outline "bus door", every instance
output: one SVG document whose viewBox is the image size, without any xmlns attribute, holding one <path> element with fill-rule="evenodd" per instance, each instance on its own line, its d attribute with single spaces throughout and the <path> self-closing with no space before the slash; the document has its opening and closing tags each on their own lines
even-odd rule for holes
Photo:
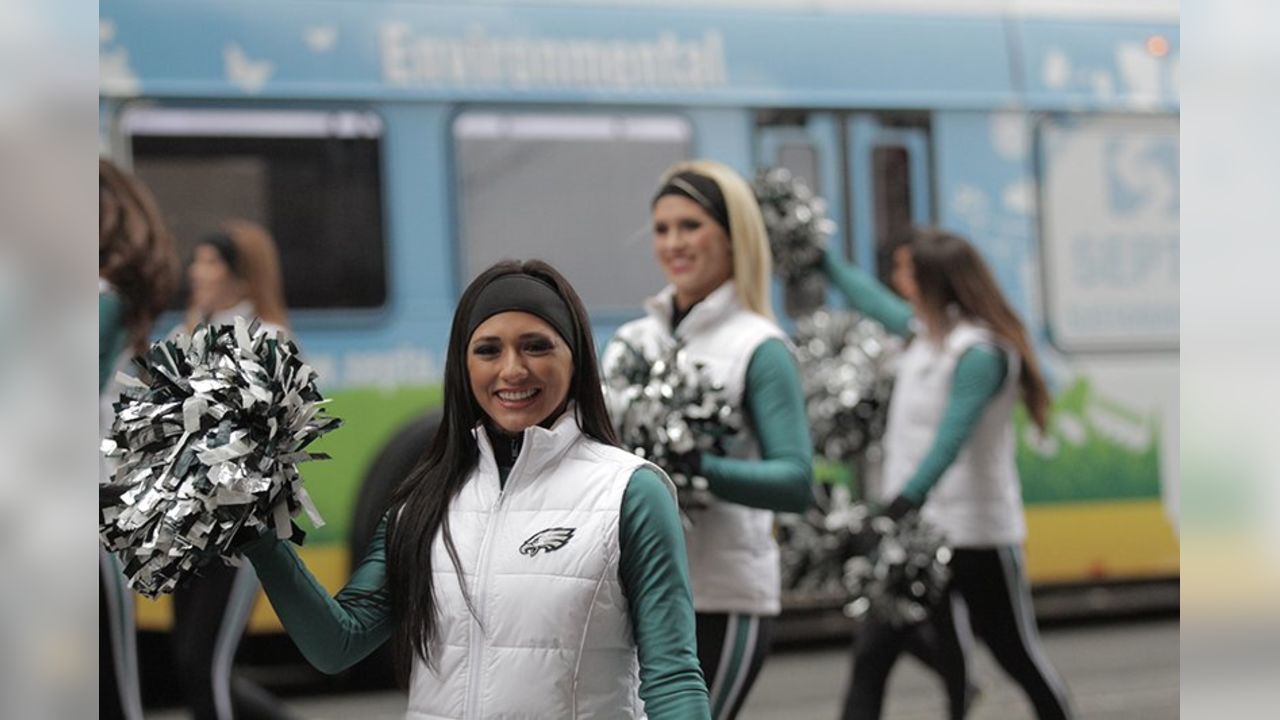
<svg viewBox="0 0 1280 720">
<path fill-rule="evenodd" d="M 892 269 L 892 242 L 912 224 L 931 224 L 934 218 L 927 118 L 923 116 L 891 116 L 872 113 L 853 113 L 846 118 L 846 141 L 850 196 L 851 259 L 865 268 L 872 269 L 883 282 L 887 282 Z"/>
<path fill-rule="evenodd" d="M 934 219 L 928 118 L 922 114 L 770 110 L 757 113 L 755 153 L 757 167 L 784 166 L 826 200 L 828 215 L 838 226 L 828 247 L 864 267 L 875 270 L 885 280 L 890 270 L 889 245 L 893 237 L 911 224 L 930 224 Z"/>
<path fill-rule="evenodd" d="M 842 120 L 836 113 L 781 110 L 759 111 L 757 117 L 754 154 L 756 168 L 784 167 L 826 202 L 828 215 L 837 228 L 828 242 L 828 251 L 847 257 L 851 249 L 847 210 Z M 824 302 L 829 306 L 837 299 L 831 293 L 824 299 L 819 288 L 817 298 L 808 292 L 784 289 L 780 283 L 775 289 L 783 298 L 787 315 L 797 314 Z"/>
<path fill-rule="evenodd" d="M 928 117 L 920 114 L 770 110 L 757 113 L 755 149 L 757 167 L 781 166 L 787 168 L 827 202 L 828 215 L 836 224 L 836 229 L 827 249 L 871 271 L 887 282 L 891 267 L 891 240 L 913 223 L 932 223 L 933 213 Z M 833 487 L 831 503 L 847 501 L 850 496 L 869 497 L 880 476 L 874 463 L 856 468 L 844 468 L 821 462 L 815 472 L 820 483 Z M 813 307 L 815 299 L 804 290 L 789 292 L 783 300 L 788 312 L 798 307 Z M 828 289 L 824 305 L 835 309 L 846 305 L 835 290 Z"/>
<path fill-rule="evenodd" d="M 840 117 L 830 112 L 796 113 L 777 112 L 761 113 L 757 122 L 755 155 L 757 167 L 785 167 L 827 203 L 828 217 L 836 223 L 836 230 L 830 242 L 830 249 L 847 253 L 849 248 L 849 234 L 845 213 L 845 190 Z"/>
</svg>

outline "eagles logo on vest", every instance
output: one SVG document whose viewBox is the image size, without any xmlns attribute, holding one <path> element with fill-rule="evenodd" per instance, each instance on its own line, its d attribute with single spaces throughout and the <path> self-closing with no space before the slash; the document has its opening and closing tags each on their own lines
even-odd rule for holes
<svg viewBox="0 0 1280 720">
<path fill-rule="evenodd" d="M 572 538 L 575 532 L 576 528 L 553 527 L 537 532 L 521 545 L 519 552 L 530 557 L 536 556 L 540 551 L 552 552 L 561 548 Z"/>
</svg>

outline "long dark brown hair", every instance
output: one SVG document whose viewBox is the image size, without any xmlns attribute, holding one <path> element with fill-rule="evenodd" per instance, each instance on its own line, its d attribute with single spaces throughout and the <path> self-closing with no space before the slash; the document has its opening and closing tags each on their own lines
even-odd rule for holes
<svg viewBox="0 0 1280 720">
<path fill-rule="evenodd" d="M 537 259 L 523 262 L 503 261 L 482 272 L 462 293 L 453 321 L 445 359 L 443 419 L 424 457 L 393 495 L 389 510 L 388 559 L 388 583 L 394 622 L 393 649 L 398 674 L 403 682 L 416 656 L 431 664 L 433 644 L 439 636 L 438 606 L 433 583 L 432 546 L 439 533 L 460 580 L 462 576 L 461 564 L 447 524 L 448 507 L 478 463 L 478 448 L 471 430 L 487 418 L 472 394 L 467 368 L 468 321 L 480 291 L 499 277 L 524 273 L 549 283 L 568 306 L 573 322 L 571 344 L 578 348 L 568 397 L 576 403 L 576 416 L 582 433 L 606 444 L 618 444 L 606 410 L 592 333 L 583 303 L 565 278 L 550 265 Z"/>
<path fill-rule="evenodd" d="M 1021 366 L 1019 378 L 1022 399 L 1034 423 L 1043 431 L 1047 425 L 1049 409 L 1049 394 L 1025 328 L 999 288 L 989 268 L 972 244 L 958 235 L 934 228 L 914 227 L 906 244 L 910 251 L 921 303 L 929 315 L 940 320 L 947 318 L 947 308 L 954 305 L 964 317 L 981 320 L 999 337 L 1013 347 L 1020 357 Z"/>
<path fill-rule="evenodd" d="M 123 319 L 129 347 L 136 353 L 143 353 L 153 321 L 165 308 L 178 282 L 178 260 L 171 235 L 150 192 L 140 181 L 104 158 L 99 159 L 99 277 L 109 282 L 122 299 Z"/>
</svg>

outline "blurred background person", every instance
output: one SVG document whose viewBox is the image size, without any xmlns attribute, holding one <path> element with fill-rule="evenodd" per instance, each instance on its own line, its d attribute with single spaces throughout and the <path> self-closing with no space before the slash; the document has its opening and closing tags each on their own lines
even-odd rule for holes
<svg viewBox="0 0 1280 720">
<path fill-rule="evenodd" d="M 937 665 L 947 680 L 951 717 L 965 716 L 968 666 L 957 632 L 955 607 L 964 606 L 972 627 L 1010 677 L 1020 685 L 1041 719 L 1070 717 L 1066 687 L 1043 653 L 1021 557 L 1026 533 L 1012 419 L 1015 404 L 1021 399 L 1033 423 L 1043 432 L 1048 422 L 1049 395 L 1026 332 L 976 249 L 963 237 L 937 229 L 916 227 L 893 254 L 892 282 L 900 297 L 865 272 L 826 253 L 823 270 L 855 309 L 882 323 L 888 331 L 910 340 L 897 369 L 884 442 L 885 458 L 881 499 L 894 520 L 917 509 L 944 533 L 953 549 L 949 592 L 930 617 L 937 640 Z M 888 673 L 915 629 L 869 619 L 860 630 L 855 644 L 852 677 L 843 718 L 868 720 L 880 717 Z"/>
<path fill-rule="evenodd" d="M 113 376 L 133 356 L 146 350 L 148 335 L 157 316 L 165 309 L 177 284 L 178 261 L 172 238 L 147 187 L 105 158 L 99 158 L 99 328 L 98 361 L 100 404 L 99 435 L 107 435 L 113 418 L 112 402 L 120 395 Z M 105 718 L 142 717 L 132 591 L 127 587 L 118 562 L 113 554 L 100 549 L 99 624 L 99 716 Z M 105 480 L 106 465 L 102 463 L 100 481 Z"/>
<path fill-rule="evenodd" d="M 270 234 L 262 227 L 249 221 L 236 219 L 225 222 L 222 231 L 205 236 L 195 247 L 187 273 L 190 289 L 190 298 L 185 319 L 185 329 L 189 332 L 199 324 L 230 324 L 237 317 L 260 320 L 268 331 L 288 334 L 288 327 L 279 254 Z"/>
<path fill-rule="evenodd" d="M 173 593 L 174 626 L 169 638 L 184 697 L 196 720 L 228 720 L 232 718 L 289 718 L 282 703 L 258 685 L 233 672 L 235 655 L 258 593 L 259 582 L 250 563 L 236 567 L 213 563 Z M 232 324 L 238 316 L 248 321 L 259 319 L 266 331 L 286 336 L 289 332 L 278 251 L 267 230 L 246 220 L 228 220 L 219 232 L 203 237 L 196 245 L 187 273 L 191 294 L 184 324 L 173 331 L 190 331 L 200 324 Z"/>
<path fill-rule="evenodd" d="M 605 354 L 605 368 L 620 360 L 627 344 L 652 359 L 679 341 L 693 362 L 701 362 L 743 410 L 749 425 L 732 458 L 694 451 L 666 470 L 705 477 L 714 496 L 709 507 L 690 510 L 692 522 L 686 532 L 697 622 L 699 660 L 709 687 L 713 718 L 734 718 L 742 706 L 769 651 L 774 620 L 781 610 L 779 550 L 773 534 L 774 511 L 801 512 L 812 502 L 812 450 L 799 375 L 784 335 L 773 320 L 770 292 L 771 256 L 759 207 L 749 186 L 736 172 L 721 163 L 700 160 L 676 164 L 666 172 L 651 203 L 655 258 L 670 284 L 644 304 L 648 316 L 621 326 Z"/>
</svg>

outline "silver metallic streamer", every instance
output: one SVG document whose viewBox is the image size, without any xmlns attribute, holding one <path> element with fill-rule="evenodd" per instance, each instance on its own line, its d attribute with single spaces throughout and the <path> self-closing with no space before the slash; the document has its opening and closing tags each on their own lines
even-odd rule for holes
<svg viewBox="0 0 1280 720">
<path fill-rule="evenodd" d="M 289 538 L 292 518 L 305 511 L 316 527 L 324 523 L 303 487 L 296 463 L 328 456 L 303 450 L 313 441 L 341 424 L 339 419 L 323 414 L 312 368 L 303 363 L 294 344 L 238 317 L 234 325 L 200 326 L 192 334 L 158 342 L 136 361 L 146 381 L 120 374 L 124 388 L 109 437 L 102 441 L 102 449 L 113 468 L 111 482 L 100 487 L 99 531 L 102 544 L 120 557 L 130 586 L 150 598 L 169 592 L 203 565 L 217 558 L 234 565 L 236 537 L 256 536 L 268 531 Z"/>
<path fill-rule="evenodd" d="M 848 463 L 860 458 L 876 461 L 880 453 L 878 442 L 885 429 L 888 404 L 893 385 L 891 367 L 898 351 L 898 341 L 890 336 L 879 324 L 850 311 L 820 310 L 796 320 L 793 339 L 806 402 L 806 408 L 816 454 L 832 461 Z"/>
<path fill-rule="evenodd" d="M 899 627 L 922 622 L 942 599 L 950 578 L 951 550 L 938 530 L 923 520 L 917 512 L 911 512 L 896 522 L 887 516 L 873 514 L 864 504 L 852 504 L 840 511 L 829 513 L 825 519 L 825 526 L 852 555 L 844 561 L 842 579 L 849 601 L 845 606 L 845 614 L 857 618 L 872 617 Z"/>
<path fill-rule="evenodd" d="M 827 530 L 824 512 L 816 508 L 811 508 L 802 514 L 781 513 L 776 516 L 777 541 L 780 549 L 781 587 L 794 603 L 810 604 L 815 603 L 826 605 L 834 601 L 846 602 L 843 580 L 843 565 L 848 549 L 843 534 Z"/>
<path fill-rule="evenodd" d="M 754 178 L 753 187 L 768 232 L 774 263 L 774 272 L 786 282 L 810 274 L 820 261 L 828 238 L 836 229 L 835 223 L 826 216 L 826 204 L 824 199 L 815 195 L 806 184 L 783 167 L 761 169 Z"/>
<path fill-rule="evenodd" d="M 624 447 L 665 470 L 676 486 L 679 503 L 689 521 L 688 511 L 707 506 L 710 496 L 707 478 L 688 474 L 679 462 L 679 457 L 696 450 L 721 455 L 729 451 L 744 427 L 743 417 L 722 386 L 711 381 L 701 363 L 694 362 L 680 345 L 675 345 L 661 357 L 648 358 L 640 349 L 615 339 L 623 346 L 623 353 L 604 380 L 605 390 L 611 397 L 610 406 L 616 409 L 613 420 Z"/>
</svg>

